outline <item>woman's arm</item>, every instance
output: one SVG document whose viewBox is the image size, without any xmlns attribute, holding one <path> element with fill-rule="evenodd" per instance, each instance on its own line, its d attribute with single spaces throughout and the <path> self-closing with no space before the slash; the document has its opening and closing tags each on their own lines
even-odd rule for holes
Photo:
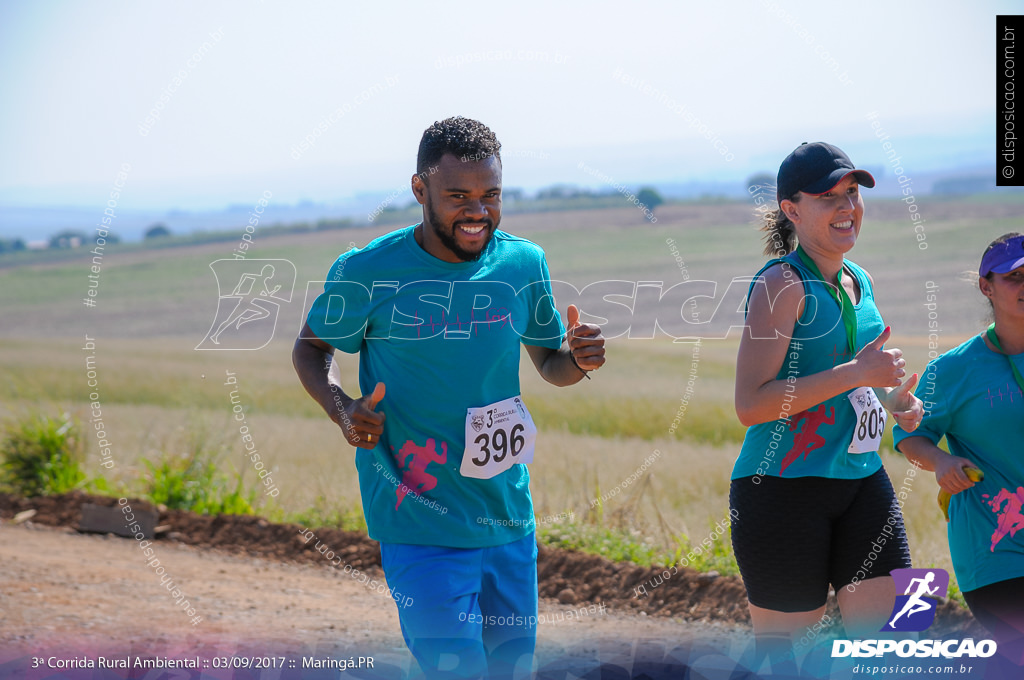
<svg viewBox="0 0 1024 680">
<path fill-rule="evenodd" d="M 738 417 L 743 425 L 749 426 L 778 419 L 788 394 L 791 414 L 800 412 L 856 387 L 869 386 L 878 388 L 899 386 L 904 375 L 902 353 L 899 349 L 881 350 L 889 335 L 888 327 L 850 361 L 825 371 L 797 378 L 793 381 L 775 379 L 787 358 L 791 337 L 802 308 L 804 290 L 799 276 L 785 276 L 786 265 L 772 267 L 764 272 L 765 286 L 755 284 L 749 299 L 746 331 L 741 340 L 737 362 L 735 404 Z M 794 384 L 793 388 L 787 391 L 787 383 Z"/>
<path fill-rule="evenodd" d="M 946 453 L 925 436 L 911 436 L 902 440 L 897 448 L 909 461 L 926 470 L 935 472 L 936 480 L 941 488 L 953 494 L 963 491 L 973 486 L 974 482 L 969 479 L 963 471 L 964 467 L 978 467 L 972 461 Z"/>
</svg>

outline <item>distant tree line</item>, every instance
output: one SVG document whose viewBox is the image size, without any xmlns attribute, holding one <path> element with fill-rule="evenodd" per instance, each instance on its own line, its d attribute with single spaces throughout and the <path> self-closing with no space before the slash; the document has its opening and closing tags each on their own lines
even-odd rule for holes
<svg viewBox="0 0 1024 680">
<path fill-rule="evenodd" d="M 503 199 L 513 211 L 551 210 L 615 207 L 621 199 L 622 192 L 609 187 L 597 190 L 562 184 L 557 184 L 538 190 L 534 197 L 528 197 L 523 189 L 510 187 L 503 190 Z M 237 229 L 200 232 L 177 235 L 164 222 L 155 222 L 143 231 L 143 244 L 154 247 L 163 247 L 234 240 L 238 235 Z M 333 218 L 313 222 L 277 223 L 259 228 L 255 231 L 263 236 L 349 228 L 364 226 L 350 218 Z M 49 237 L 47 247 L 51 249 L 72 249 L 89 245 L 93 237 L 82 230 L 64 229 Z M 654 187 L 645 186 L 637 190 L 636 199 L 652 212 L 666 201 Z M 28 246 L 22 238 L 0 239 L 0 254 L 27 250 Z M 419 208 L 414 200 L 402 207 L 388 206 L 382 212 L 399 213 Z M 108 244 L 120 243 L 119 237 L 112 233 L 105 238 Z"/>
<path fill-rule="evenodd" d="M 24 251 L 26 248 L 24 241 L 20 238 L 16 238 L 14 239 L 0 239 L 0 254 L 10 252 Z"/>
<path fill-rule="evenodd" d="M 80 230 L 70 229 L 65 229 L 51 236 L 48 243 L 48 247 L 52 249 L 68 249 L 75 248 L 86 245 L 92 241 L 93 237 Z M 112 233 L 108 233 L 106 240 L 106 244 L 114 244 L 120 241 L 119 237 Z"/>
<path fill-rule="evenodd" d="M 161 223 L 157 223 L 150 226 L 144 233 L 144 240 L 149 240 L 171 236 L 173 234 L 168 227 Z"/>
</svg>

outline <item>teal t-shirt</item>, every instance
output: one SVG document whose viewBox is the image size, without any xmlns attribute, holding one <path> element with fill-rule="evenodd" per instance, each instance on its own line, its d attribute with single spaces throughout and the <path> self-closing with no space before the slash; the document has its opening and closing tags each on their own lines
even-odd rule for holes
<svg viewBox="0 0 1024 680">
<path fill-rule="evenodd" d="M 500 545 L 517 540 L 535 530 L 527 467 L 520 463 L 488 480 L 463 477 L 459 472 L 464 452 L 467 409 L 484 406 L 519 395 L 520 343 L 558 349 L 566 331 L 552 301 L 548 267 L 540 246 L 497 230 L 478 262 L 447 263 L 431 256 L 415 241 L 413 226 L 379 237 L 365 247 L 342 254 L 331 268 L 322 294 L 314 302 L 306 320 L 315 334 L 341 351 L 360 354 L 359 377 L 361 393 L 369 395 L 377 382 L 385 383 L 386 395 L 376 409 L 386 415 L 381 442 L 372 450 L 356 449 L 355 459 L 369 536 L 381 542 L 472 548 Z"/>
<path fill-rule="evenodd" d="M 794 252 L 781 260 L 793 267 L 794 275 L 802 281 L 805 296 L 803 313 L 797 321 L 785 358 L 776 379 L 786 381 L 787 391 L 779 405 L 780 418 L 748 428 L 731 479 L 757 476 L 798 477 L 818 476 L 830 478 L 857 479 L 870 476 L 883 465 L 877 452 L 854 454 L 847 452 L 857 424 L 854 408 L 845 392 L 802 412 L 792 413 L 786 398 L 795 399 L 795 379 L 831 369 L 835 366 L 850 361 L 846 332 L 839 307 L 824 284 L 805 267 Z M 855 308 L 857 319 L 857 336 L 855 345 L 857 352 L 880 334 L 885 327 L 874 301 L 871 283 L 863 269 L 848 260 L 843 264 L 856 278 L 861 293 Z M 763 271 L 781 261 L 773 259 L 760 270 L 751 285 L 752 291 Z"/>
<path fill-rule="evenodd" d="M 945 435 L 951 454 L 973 461 L 985 474 L 984 480 L 952 496 L 949 508 L 948 538 L 952 560 L 960 590 L 969 591 L 1001 581 L 1024 576 L 1024 517 L 1021 512 L 1024 501 L 1024 394 L 1015 381 L 1006 356 L 990 350 L 979 335 L 930 361 L 915 394 L 924 402 L 925 414 L 919 427 L 911 434 L 896 426 L 893 432 L 896 447 L 909 436 L 924 436 L 937 445 Z M 1010 357 L 1020 371 L 1024 372 L 1024 353 Z M 941 512 L 935 507 L 937 521 L 941 521 Z"/>
</svg>

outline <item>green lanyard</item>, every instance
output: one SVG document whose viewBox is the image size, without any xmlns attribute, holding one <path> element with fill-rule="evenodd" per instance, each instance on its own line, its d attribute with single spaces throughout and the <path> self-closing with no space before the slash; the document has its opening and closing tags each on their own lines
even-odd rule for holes
<svg viewBox="0 0 1024 680">
<path fill-rule="evenodd" d="M 997 350 L 1007 358 L 1017 383 L 1023 392 L 1024 390 L 1024 378 L 1008 355 L 1003 351 L 995 332 L 995 324 L 993 323 L 988 328 L 986 332 L 987 337 Z"/>
<path fill-rule="evenodd" d="M 849 356 L 853 358 L 856 354 L 857 320 L 856 311 L 850 298 L 842 284 L 842 266 L 837 274 L 838 287 L 834 287 L 827 282 L 815 262 L 806 253 L 799 245 L 795 251 L 803 263 L 819 280 L 823 282 L 830 295 L 840 307 L 842 321 L 846 331 Z"/>
</svg>

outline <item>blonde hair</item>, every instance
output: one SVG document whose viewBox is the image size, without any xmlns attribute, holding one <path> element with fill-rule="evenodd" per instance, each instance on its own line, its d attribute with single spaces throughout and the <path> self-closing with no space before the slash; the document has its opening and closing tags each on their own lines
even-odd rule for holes
<svg viewBox="0 0 1024 680">
<path fill-rule="evenodd" d="M 765 232 L 764 240 L 765 246 L 763 253 L 767 256 L 781 257 L 790 253 L 796 248 L 797 242 L 795 225 L 780 208 L 773 211 L 764 212 L 760 231 Z M 800 197 L 799 193 L 787 199 L 797 204 Z"/>
</svg>

